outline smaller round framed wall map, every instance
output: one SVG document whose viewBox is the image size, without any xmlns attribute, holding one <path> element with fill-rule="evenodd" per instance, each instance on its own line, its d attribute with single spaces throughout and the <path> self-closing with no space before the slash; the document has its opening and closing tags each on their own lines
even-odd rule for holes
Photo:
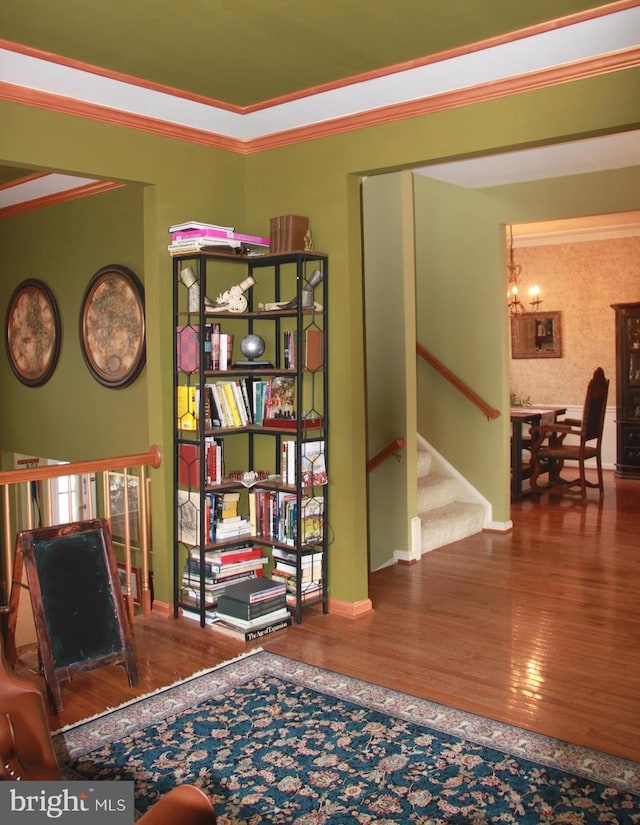
<svg viewBox="0 0 640 825">
<path fill-rule="evenodd" d="M 127 386 L 135 380 L 144 366 L 146 354 L 145 339 L 144 294 L 142 284 L 133 272 L 121 265 L 109 265 L 98 270 L 89 283 L 83 298 L 80 316 L 80 343 L 86 365 L 97 381 L 107 387 L 120 388 Z"/>
<path fill-rule="evenodd" d="M 36 387 L 41 386 L 51 377 L 58 359 L 60 347 L 60 320 L 57 306 L 53 294 L 47 285 L 36 279 L 29 279 L 20 283 L 13 292 L 8 305 L 5 322 L 5 342 L 10 366 L 18 379 L 27 386 Z"/>
</svg>

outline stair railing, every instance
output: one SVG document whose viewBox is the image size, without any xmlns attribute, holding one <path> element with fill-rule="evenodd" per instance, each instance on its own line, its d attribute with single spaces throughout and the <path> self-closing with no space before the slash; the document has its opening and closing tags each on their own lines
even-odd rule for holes
<svg viewBox="0 0 640 825">
<path fill-rule="evenodd" d="M 4 583 L 4 602 L 0 607 L 0 612 L 8 613 L 13 569 L 13 552 L 17 533 L 23 530 L 31 530 L 38 526 L 50 526 L 61 521 L 54 521 L 54 499 L 53 480 L 62 478 L 80 477 L 86 490 L 97 489 L 101 478 L 103 491 L 101 512 L 95 515 L 92 495 L 88 493 L 84 521 L 102 517 L 110 522 L 114 545 L 123 547 L 124 559 L 123 593 L 128 615 L 132 622 L 134 614 L 134 602 L 139 602 L 144 616 L 148 616 L 151 611 L 150 568 L 150 481 L 146 468 L 159 468 L 162 456 L 158 447 L 153 444 L 146 453 L 41 466 L 38 459 L 22 459 L 20 469 L 0 471 L 0 503 L 2 507 L 4 555 L 3 573 Z M 117 483 L 122 490 L 122 510 L 112 514 L 112 488 L 114 475 L 119 477 Z M 132 550 L 140 554 L 140 581 L 136 577 L 139 593 L 132 590 L 133 580 Z M 134 489 L 137 506 L 132 509 L 130 499 Z M 138 474 L 131 473 L 134 468 L 139 468 Z M 76 521 L 70 513 L 68 521 Z M 44 489 L 40 489 L 40 482 L 44 482 Z"/>
<path fill-rule="evenodd" d="M 421 344 L 417 341 L 416 346 L 417 354 L 430 365 L 443 377 L 469 400 L 490 420 L 500 417 L 500 411 L 492 407 L 485 401 L 474 391 L 431 353 Z"/>
<path fill-rule="evenodd" d="M 384 462 L 388 458 L 399 453 L 404 448 L 406 443 L 404 438 L 397 438 L 391 442 L 381 450 L 371 459 L 367 463 L 366 468 L 368 473 Z"/>
</svg>

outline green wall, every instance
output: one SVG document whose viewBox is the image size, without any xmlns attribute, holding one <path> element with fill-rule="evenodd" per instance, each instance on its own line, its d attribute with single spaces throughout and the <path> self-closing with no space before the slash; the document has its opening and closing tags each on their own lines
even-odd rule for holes
<svg viewBox="0 0 640 825">
<path fill-rule="evenodd" d="M 366 365 L 366 406 L 367 455 L 369 460 L 399 437 L 405 440 L 405 449 L 368 472 L 369 566 L 372 571 L 393 561 L 396 551 L 406 559 L 412 550 L 411 519 L 417 515 L 416 425 L 415 280 L 413 177 L 409 171 L 371 177 L 362 183 Z"/>
<path fill-rule="evenodd" d="M 493 408 L 503 411 L 508 407 L 508 321 L 503 298 L 506 292 L 502 250 L 505 233 L 500 233 L 495 214 L 483 194 L 416 175 L 414 181 L 416 233 L 416 321 L 418 341 Z M 490 421 L 445 379 L 419 358 L 418 369 L 418 428 L 420 433 L 477 489 L 493 504 L 493 521 L 506 521 L 509 517 L 508 481 L 509 477 L 508 415 Z"/>
<path fill-rule="evenodd" d="M 353 603 L 367 598 L 366 461 L 361 227 L 359 177 L 442 160 L 626 129 L 638 124 L 637 93 L 640 71 L 634 69 L 570 84 L 370 128 L 244 156 L 114 126 L 0 101 L 0 161 L 142 184 L 143 277 L 147 303 L 146 405 L 135 412 L 146 419 L 148 442 L 160 444 L 164 466 L 153 474 L 154 559 L 158 599 L 170 598 L 172 386 L 171 361 L 171 280 L 166 231 L 171 222 L 193 218 L 232 224 L 267 235 L 270 216 L 286 213 L 310 215 L 317 249 L 330 253 L 329 309 L 331 317 L 330 345 L 332 530 L 330 589 L 332 597 Z M 497 405 L 508 405 L 506 324 L 484 335 L 474 331 L 487 323 L 480 309 L 487 307 L 490 320 L 500 317 L 503 298 L 498 287 L 497 227 L 491 241 L 474 246 L 484 233 L 460 223 L 456 243 L 468 238 L 474 278 L 485 272 L 495 280 L 487 296 L 473 286 L 458 289 L 458 305 L 447 308 L 453 329 L 461 318 L 470 319 L 477 378 L 473 388 Z M 500 491 L 505 489 L 506 434 L 502 446 L 482 468 L 488 488 L 496 491 L 493 502 L 496 518 L 508 515 Z M 91 408 L 82 398 L 73 406 L 78 439 L 95 447 L 90 453 L 104 454 L 105 436 L 95 428 Z M 34 433 L 15 418 L 0 433 L 0 447 L 23 443 Z M 485 437 L 487 421 L 476 415 L 464 436 L 471 442 Z M 61 433 L 65 411 L 47 407 L 48 426 Z M 433 427 L 442 430 L 451 410 L 443 409 Z M 50 455 L 57 452 L 55 438 L 40 451 Z M 56 293 L 64 275 L 60 270 L 51 285 Z M 122 237 L 123 250 L 131 242 Z M 4 272 L 12 264 L 3 260 Z M 500 193 L 494 205 L 499 212 Z"/>
<path fill-rule="evenodd" d="M 0 380 L 4 389 L 0 415 L 3 450 L 71 461 L 140 452 L 149 442 L 147 408 L 148 383 L 146 369 L 131 386 L 118 390 L 106 388 L 95 380 L 85 366 L 80 346 L 79 321 L 81 302 L 88 283 L 97 270 L 107 264 L 120 264 L 129 268 L 144 282 L 142 188 L 132 185 L 88 198 L 53 206 L 0 220 L 0 246 L 3 252 L 0 268 L 0 301 L 5 308 L 15 287 L 26 278 L 39 278 L 52 288 L 59 310 L 61 325 L 61 349 L 56 369 L 47 383 L 37 388 L 25 387 L 13 374 L 5 357 L 0 362 Z"/>
</svg>

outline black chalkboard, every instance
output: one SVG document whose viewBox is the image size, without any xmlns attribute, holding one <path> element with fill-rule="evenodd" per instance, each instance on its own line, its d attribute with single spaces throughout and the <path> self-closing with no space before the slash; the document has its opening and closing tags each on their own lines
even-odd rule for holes
<svg viewBox="0 0 640 825">
<path fill-rule="evenodd" d="M 16 551 L 16 566 L 24 559 L 42 665 L 52 708 L 58 713 L 62 708 L 61 684 L 71 679 L 74 673 L 112 664 L 123 664 L 131 684 L 137 684 L 138 678 L 130 630 L 127 620 L 108 521 L 101 519 L 91 521 L 55 526 L 19 533 Z"/>
</svg>

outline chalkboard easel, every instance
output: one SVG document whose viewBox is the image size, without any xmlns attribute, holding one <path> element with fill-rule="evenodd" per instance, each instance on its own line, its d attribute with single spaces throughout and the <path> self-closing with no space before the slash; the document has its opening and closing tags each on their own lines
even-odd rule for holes
<svg viewBox="0 0 640 825">
<path fill-rule="evenodd" d="M 74 674 L 113 664 L 121 664 L 125 669 L 131 686 L 139 682 L 130 628 L 126 617 L 109 524 L 104 518 L 20 532 L 17 536 L 7 638 L 7 651 L 15 651 L 15 626 L 24 563 L 33 611 L 40 658 L 52 710 L 57 713 L 63 709 L 61 688 Z"/>
</svg>

